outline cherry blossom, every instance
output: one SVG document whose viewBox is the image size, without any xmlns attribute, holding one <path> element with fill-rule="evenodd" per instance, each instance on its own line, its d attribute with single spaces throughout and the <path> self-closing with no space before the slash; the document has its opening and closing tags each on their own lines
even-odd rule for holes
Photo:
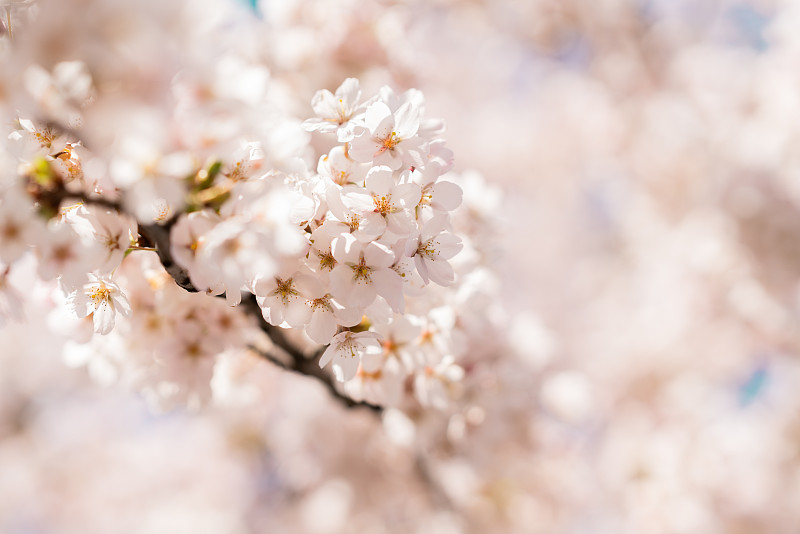
<svg viewBox="0 0 800 534">
<path fill-rule="evenodd" d="M 342 190 L 343 202 L 361 216 L 361 224 L 371 229 L 379 235 L 383 235 L 386 229 L 398 237 L 406 237 L 411 234 L 416 227 L 412 211 L 420 201 L 421 193 L 419 186 L 413 183 L 395 183 L 391 169 L 384 166 L 378 166 L 372 168 L 367 174 L 364 188 L 349 187 Z"/>
<path fill-rule="evenodd" d="M 310 131 L 319 131 L 323 133 L 336 133 L 338 142 L 347 142 L 353 139 L 357 124 L 354 117 L 365 107 L 365 103 L 360 102 L 361 92 L 358 79 L 348 77 L 336 90 L 334 94 L 325 89 L 316 92 L 312 100 L 312 106 L 318 117 L 306 120 L 303 127 Z"/>
<path fill-rule="evenodd" d="M 382 349 L 375 333 L 369 332 L 357 332 L 345 331 L 335 335 L 330 344 L 323 354 L 319 362 L 320 367 L 324 367 L 330 363 L 337 379 L 341 382 L 349 381 L 355 376 L 363 357 L 368 357 L 372 355 L 378 355 L 382 353 Z"/>
<path fill-rule="evenodd" d="M 352 141 L 349 154 L 354 160 L 362 162 L 371 162 L 375 165 L 385 165 L 394 170 L 407 166 L 423 166 L 426 153 L 426 141 L 417 135 L 420 123 L 420 107 L 412 102 L 407 102 L 394 112 L 383 102 L 377 100 L 368 107 L 365 114 L 365 125 L 367 130 Z"/>
<path fill-rule="evenodd" d="M 102 335 L 109 334 L 114 327 L 117 311 L 123 316 L 131 314 L 131 308 L 127 298 L 118 285 L 107 279 L 94 278 L 69 295 L 70 306 L 78 317 L 92 316 L 95 332 Z"/>
<path fill-rule="evenodd" d="M 421 229 L 418 239 L 409 243 L 416 243 L 416 249 L 414 257 L 417 270 L 425 282 L 432 281 L 440 285 L 446 286 L 454 281 L 454 271 L 448 260 L 452 258 L 461 250 L 462 246 L 460 238 L 444 230 L 448 220 L 442 216 L 437 216 L 428 221 Z"/>
<path fill-rule="evenodd" d="M 395 261 L 394 254 L 386 247 L 374 242 L 366 244 L 360 243 L 351 234 L 344 234 L 333 241 L 333 254 L 338 263 L 331 272 L 331 293 L 338 301 L 363 308 L 370 305 L 378 294 L 382 296 L 394 310 L 401 311 L 404 307 L 402 292 L 402 278 L 391 267 Z"/>
</svg>

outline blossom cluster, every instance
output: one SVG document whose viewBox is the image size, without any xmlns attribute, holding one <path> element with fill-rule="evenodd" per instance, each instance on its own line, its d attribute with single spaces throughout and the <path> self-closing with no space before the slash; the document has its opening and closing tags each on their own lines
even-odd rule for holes
<svg viewBox="0 0 800 534">
<path fill-rule="evenodd" d="M 402 404 L 410 392 L 418 403 L 444 408 L 463 374 L 451 342 L 436 341 L 436 335 L 447 339 L 456 324 L 450 312 L 449 326 L 438 326 L 433 286 L 457 288 L 452 260 L 465 244 L 452 227 L 451 214 L 462 203 L 462 190 L 452 172 L 453 154 L 443 143 L 444 122 L 426 117 L 423 94 L 414 88 L 400 94 L 385 85 L 372 97 L 363 97 L 359 79 L 347 78 L 335 91 L 319 90 L 310 103 L 315 116 L 302 122 L 280 111 L 281 97 L 273 95 L 267 67 L 230 52 L 210 66 L 249 84 L 249 91 L 232 91 L 226 86 L 211 86 L 199 77 L 200 67 L 180 70 L 167 82 L 172 98 L 154 103 L 127 79 L 128 74 L 80 60 L 59 61 L 49 69 L 32 63 L 6 85 L 17 114 L 2 153 L 5 162 L 0 191 L 0 260 L 7 271 L 32 252 L 40 279 L 57 281 L 66 305 L 77 318 L 91 319 L 95 336 L 73 335 L 101 358 L 78 357 L 76 361 L 106 361 L 105 367 L 126 370 L 118 375 L 142 389 L 161 392 L 162 401 L 180 397 L 191 404 L 209 399 L 214 366 L 224 349 L 250 350 L 255 342 L 249 332 L 257 322 L 239 320 L 240 330 L 219 334 L 217 317 L 218 295 L 234 307 L 253 297 L 267 325 L 301 332 L 297 346 L 327 345 L 318 365 L 328 367 L 350 396 L 376 404 Z M 145 285 L 132 265 L 158 271 L 156 257 L 183 288 L 201 292 L 212 305 L 177 297 L 155 273 Z M 205 362 L 184 367 L 185 374 L 165 370 L 172 359 Z M 132 117 L 116 115 L 121 100 L 142 113 Z M 308 132 L 315 132 L 316 146 L 325 147 L 315 166 Z M 164 342 L 164 324 L 180 334 Z M 9 300 L 19 297 L 8 288 Z"/>
</svg>

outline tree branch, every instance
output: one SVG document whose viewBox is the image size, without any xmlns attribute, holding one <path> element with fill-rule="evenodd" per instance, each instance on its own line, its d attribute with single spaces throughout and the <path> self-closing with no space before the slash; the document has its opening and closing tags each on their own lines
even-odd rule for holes
<svg viewBox="0 0 800 534">
<path fill-rule="evenodd" d="M 347 407 L 365 407 L 379 414 L 383 407 L 364 402 L 357 402 L 343 394 L 336 386 L 334 378 L 319 367 L 318 361 L 325 347 L 317 350 L 309 357 L 289 340 L 281 329 L 270 324 L 265 320 L 254 295 L 249 294 L 242 299 L 240 306 L 244 313 L 253 317 L 272 343 L 288 356 L 288 362 L 282 360 L 276 356 L 259 350 L 254 347 L 250 347 L 255 353 L 283 369 L 310 377 L 322 383 L 332 396 Z M 179 287 L 189 292 L 199 292 L 192 283 L 186 270 L 176 263 L 171 253 L 170 240 L 171 229 L 177 220 L 177 215 L 163 224 L 139 225 L 139 234 L 154 247 L 162 265 Z M 93 204 L 113 209 L 119 212 L 125 212 L 121 204 L 101 197 L 91 197 L 85 194 L 71 195 L 61 187 L 47 193 L 46 203 L 58 207 L 63 198 L 74 196 L 86 204 Z M 225 294 L 217 296 L 225 299 Z"/>
</svg>

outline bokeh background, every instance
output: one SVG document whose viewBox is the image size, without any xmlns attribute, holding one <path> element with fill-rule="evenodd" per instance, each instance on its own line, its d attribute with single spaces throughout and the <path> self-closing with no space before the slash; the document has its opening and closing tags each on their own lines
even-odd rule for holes
<svg viewBox="0 0 800 534">
<path fill-rule="evenodd" d="M 485 340 L 494 353 L 471 383 L 472 396 L 455 415 L 429 419 L 388 412 L 382 421 L 369 411 L 343 409 L 311 380 L 286 374 L 257 359 L 230 361 L 240 379 L 228 403 L 193 412 L 152 413 L 138 395 L 118 386 L 101 387 L 84 369 L 66 366 L 47 290 L 17 275 L 30 298 L 23 321 L 0 329 L 0 531 L 10 534 L 89 533 L 431 533 L 795 533 L 800 523 L 800 47 L 800 4 L 792 1 L 572 0 L 267 0 L 240 4 L 241 17 L 254 17 L 264 30 L 246 46 L 257 47 L 273 78 L 290 88 L 300 118 L 311 116 L 310 98 L 321 86 L 333 90 L 349 75 L 373 91 L 383 84 L 424 91 L 428 116 L 443 117 L 462 183 L 484 180 L 488 189 L 466 187 L 464 208 L 480 220 L 492 245 L 486 260 L 501 276 L 485 306 L 487 318 L 503 325 L 502 336 Z"/>
</svg>

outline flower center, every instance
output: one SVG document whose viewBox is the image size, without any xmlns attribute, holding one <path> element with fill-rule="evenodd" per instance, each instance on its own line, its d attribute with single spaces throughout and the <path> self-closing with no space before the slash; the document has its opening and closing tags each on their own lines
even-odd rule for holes
<svg viewBox="0 0 800 534">
<path fill-rule="evenodd" d="M 379 151 L 380 152 L 387 150 L 393 150 L 402 139 L 397 136 L 396 132 L 392 131 L 390 135 L 381 141 L 381 145 Z"/>
<path fill-rule="evenodd" d="M 274 296 L 279 296 L 284 304 L 288 304 L 290 296 L 297 296 L 298 292 L 293 288 L 293 279 L 291 278 L 284 281 L 276 277 L 277 288 L 270 294 Z"/>
<path fill-rule="evenodd" d="M 348 219 L 347 223 L 346 223 L 349 227 L 351 233 L 359 229 L 360 222 L 361 218 L 358 214 L 352 214 Z"/>
<path fill-rule="evenodd" d="M 375 207 L 374 212 L 379 213 L 385 215 L 392 212 L 391 195 L 379 196 L 373 193 L 373 199 Z"/>
<path fill-rule="evenodd" d="M 352 266 L 352 268 L 354 275 L 354 281 L 358 282 L 363 281 L 367 283 L 371 282 L 371 268 L 366 265 L 363 256 L 360 260 L 359 264 Z"/>
<path fill-rule="evenodd" d="M 438 255 L 438 251 L 436 249 L 432 240 L 429 240 L 425 242 L 420 242 L 417 249 L 417 253 L 427 257 L 432 258 Z"/>
<path fill-rule="evenodd" d="M 333 312 L 333 308 L 330 304 L 330 295 L 325 295 L 325 296 L 311 300 L 309 304 L 313 312 L 314 311 L 328 311 Z"/>
<path fill-rule="evenodd" d="M 103 303 L 109 300 L 110 295 L 110 291 L 105 285 L 101 283 L 96 287 L 92 289 L 89 295 L 93 302 L 96 309 Z"/>
<path fill-rule="evenodd" d="M 337 262 L 333 256 L 330 251 L 326 252 L 318 251 L 317 255 L 319 259 L 320 268 L 330 271 L 334 268 Z"/>
</svg>

